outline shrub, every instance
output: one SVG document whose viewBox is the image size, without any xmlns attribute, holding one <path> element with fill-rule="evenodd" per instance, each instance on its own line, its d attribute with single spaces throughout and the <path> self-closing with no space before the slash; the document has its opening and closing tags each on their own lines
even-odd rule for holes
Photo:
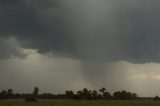
<svg viewBox="0 0 160 106">
<path fill-rule="evenodd" d="M 25 98 L 25 101 L 28 102 L 37 102 L 37 98 L 33 97 L 28 97 L 30 98 Z"/>
</svg>

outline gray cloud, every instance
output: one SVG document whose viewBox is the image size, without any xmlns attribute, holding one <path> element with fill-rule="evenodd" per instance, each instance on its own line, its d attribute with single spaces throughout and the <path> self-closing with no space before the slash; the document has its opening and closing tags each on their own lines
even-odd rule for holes
<svg viewBox="0 0 160 106">
<path fill-rule="evenodd" d="M 106 60 L 110 61 L 117 60 L 127 60 L 133 62 L 159 62 L 159 45 L 160 47 L 159 38 L 159 26 L 159 22 L 160 16 L 158 13 L 160 10 L 158 5 L 160 1 L 149 1 L 151 0 L 143 1 L 145 0 L 137 1 L 139 0 L 133 1 L 129 0 L 129 1 L 124 0 L 120 3 L 121 2 L 107 0 L 107 1 L 102 0 L 86 1 L 71 0 L 67 1 L 61 0 L 60 1 L 54 0 L 39 1 L 35 0 L 0 0 L 1 9 L 0 13 L 1 17 L 0 19 L 1 25 L 0 36 L 3 37 L 11 35 L 25 41 L 24 47 L 30 48 L 37 49 L 42 53 L 53 52 L 53 53 L 66 54 L 75 58 L 89 59 L 94 60 Z"/>
<path fill-rule="evenodd" d="M 114 0 L 58 0 L 0 0 L 0 38 L 6 39 L 12 35 L 22 43 L 18 44 L 19 48 L 36 49 L 39 53 L 44 54 L 50 53 L 54 54 L 58 54 L 62 56 L 74 58 L 82 60 L 82 67 L 85 74 L 84 75 L 92 81 L 98 83 L 98 86 L 101 86 L 104 82 L 96 82 L 97 79 L 101 79 L 103 81 L 105 78 L 104 74 L 106 70 L 105 65 L 103 65 L 103 62 L 110 62 L 123 60 L 135 63 L 160 62 L 160 35 L 159 37 L 160 31 L 160 15 L 159 13 L 160 9 L 159 7 L 160 1 L 156 0 L 155 1 L 147 0 L 122 0 L 120 1 Z M 6 45 L 2 46 L 0 48 L 8 48 L 10 52 L 3 49 L 3 52 L 0 52 L 1 57 L 9 57 L 9 59 L 11 55 L 16 55 L 21 57 L 22 51 L 17 49 L 17 45 L 13 46 L 14 45 Z M 6 56 L 6 52 L 11 53 L 7 55 Z M 17 52 L 11 52 L 15 50 Z M 11 49 L 16 47 L 16 49 Z"/>
<path fill-rule="evenodd" d="M 7 38 L 7 39 L 0 38 L 0 50 L 1 48 L 0 53 L 0 59 L 13 58 L 19 57 L 17 58 L 23 58 L 27 56 L 27 53 L 24 52 L 23 48 L 21 48 L 19 44 L 21 43 L 19 42 L 14 38 L 12 36 L 11 38 Z"/>
</svg>

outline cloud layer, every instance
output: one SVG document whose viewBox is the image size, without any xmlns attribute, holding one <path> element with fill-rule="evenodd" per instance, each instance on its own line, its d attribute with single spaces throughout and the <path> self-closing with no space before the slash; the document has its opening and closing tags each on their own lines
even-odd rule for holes
<svg viewBox="0 0 160 106">
<path fill-rule="evenodd" d="M 25 81 L 32 82 L 29 77 L 33 77 L 33 84 L 45 85 L 39 82 L 47 84 L 46 82 L 52 80 L 60 80 L 60 78 L 52 78 L 52 75 L 55 76 L 59 75 L 60 77 L 68 79 L 69 82 L 79 77 L 78 82 L 72 82 L 73 86 L 77 86 L 76 83 L 81 82 L 81 85 L 85 87 L 87 85 L 96 87 L 100 87 L 106 84 L 110 89 L 114 90 L 114 88 L 125 89 L 125 88 L 130 90 L 131 87 L 136 87 L 134 90 L 141 92 L 145 91 L 137 86 L 143 85 L 150 89 L 148 86 L 156 86 L 152 82 L 158 83 L 159 79 L 159 73 L 155 69 L 153 74 L 151 68 L 155 68 L 159 69 L 160 55 L 160 29 L 160 6 L 159 8 L 160 1 L 156 0 L 153 1 L 149 0 L 123 0 L 119 1 L 115 0 L 42 0 L 0 0 L 0 67 L 1 65 L 0 72 L 6 77 L 2 77 L 0 83 L 5 84 L 5 78 L 10 74 L 4 70 L 13 70 L 15 79 L 18 72 L 16 70 L 26 71 L 25 74 L 29 76 L 24 79 L 20 84 Z M 60 57 L 68 60 L 54 60 L 55 58 L 45 60 L 46 65 L 42 65 L 40 58 L 48 54 L 59 58 Z M 43 70 L 51 70 L 53 69 L 58 71 L 50 72 L 54 74 L 47 74 L 45 76 Z M 76 70 L 74 75 L 67 71 L 68 77 L 65 73 L 65 70 Z M 28 59 L 32 63 L 37 55 L 35 63 L 33 67 L 32 64 L 28 65 Z M 43 77 L 44 74 L 44 79 L 49 78 L 44 83 L 39 76 Z M 42 70 L 38 77 L 36 74 L 37 70 Z M 13 57 L 23 58 L 25 60 L 17 60 Z M 19 64 L 24 68 L 16 69 L 20 67 L 15 61 Z M 137 81 L 143 83 L 134 83 L 135 78 Z M 20 77 L 17 81 L 23 76 L 23 73 L 18 76 Z M 152 95 L 147 93 L 150 90 L 146 90 L 146 95 Z M 69 75 L 76 77 L 71 79 Z M 64 85 L 63 80 L 59 81 Z M 55 63 L 54 67 L 50 67 Z M 149 68 L 149 72 L 145 71 Z M 78 75 L 82 72 L 82 76 Z M 146 79 L 150 81 L 145 82 Z M 6 61 L 7 64 L 3 65 Z M 153 65 L 154 62 L 157 65 Z M 11 68 L 13 64 L 14 68 Z M 41 65 L 41 69 L 37 69 L 40 67 Z M 31 66 L 31 69 L 27 68 Z M 63 86 L 58 88 L 64 88 Z"/>
<path fill-rule="evenodd" d="M 87 0 L 89 1 L 81 0 L 67 0 L 69 1 L 61 0 L 1 0 L 0 3 L 0 18 L 0 28 L 0 37 L 5 37 L 14 36 L 23 42 L 22 46 L 25 48 L 30 48 L 37 49 L 41 53 L 49 53 L 47 52 L 57 53 L 66 56 L 70 56 L 74 58 L 94 60 L 112 61 L 117 60 L 125 60 L 133 62 L 159 62 L 160 58 L 160 53 L 159 49 L 160 45 L 159 41 L 160 37 L 159 36 L 160 32 L 159 27 L 160 17 L 159 13 L 160 9 L 158 4 L 160 3 L 159 1 L 141 0 L 142 1 L 136 0 L 135 1 L 129 0 L 124 0 L 120 2 L 111 0 L 98 0 Z"/>
<path fill-rule="evenodd" d="M 0 39 L 0 50 L 1 48 L 0 55 L 0 59 L 13 58 L 18 58 L 16 57 L 20 58 L 18 57 L 22 58 L 27 56 L 27 54 L 21 46 L 20 48 L 20 42 L 16 40 L 18 39 L 14 38 L 11 38 L 13 37 L 7 39 L 1 38 Z"/>
</svg>

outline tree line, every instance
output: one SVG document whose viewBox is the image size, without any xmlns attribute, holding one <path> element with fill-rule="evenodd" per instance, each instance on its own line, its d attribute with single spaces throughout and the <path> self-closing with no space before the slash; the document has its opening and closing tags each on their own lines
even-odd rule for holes
<svg viewBox="0 0 160 106">
<path fill-rule="evenodd" d="M 121 91 L 117 91 L 112 94 L 107 91 L 104 87 L 98 90 L 92 90 L 85 88 L 76 92 L 72 91 L 73 90 L 68 90 L 63 94 L 57 94 L 47 93 L 39 94 L 39 88 L 37 87 L 35 87 L 33 91 L 33 93 L 29 94 L 23 94 L 25 93 L 19 94 L 21 93 L 15 93 L 14 94 L 13 89 L 3 90 L 0 92 L 0 99 L 18 99 L 22 98 L 27 100 L 25 101 L 36 101 L 38 99 L 77 99 L 75 100 L 88 99 L 90 100 L 95 99 L 111 99 L 128 100 L 133 100 L 138 99 L 138 95 L 135 93 L 124 91 L 126 90 Z"/>
</svg>

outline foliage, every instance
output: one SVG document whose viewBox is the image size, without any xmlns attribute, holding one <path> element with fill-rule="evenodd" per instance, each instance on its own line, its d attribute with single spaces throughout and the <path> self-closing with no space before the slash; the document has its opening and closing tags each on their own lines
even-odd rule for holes
<svg viewBox="0 0 160 106">
<path fill-rule="evenodd" d="M 107 90 L 105 90 L 107 89 L 103 87 L 97 91 L 98 90 L 92 90 L 85 88 L 81 90 L 80 90 L 75 93 L 71 90 L 66 90 L 64 94 L 55 94 L 47 93 L 39 94 L 39 88 L 37 87 L 35 87 L 32 94 L 15 94 L 12 89 L 4 90 L 0 92 L 0 99 L 10 99 L 25 98 L 26 101 L 37 101 L 36 99 L 66 99 L 73 99 L 80 100 L 80 99 L 84 100 L 88 99 L 89 100 L 96 100 L 101 99 L 101 100 L 105 99 L 109 100 L 113 99 L 126 100 L 134 100 L 138 99 L 138 97 L 136 93 L 133 93 L 125 91 L 126 90 L 114 92 L 112 96 Z"/>
</svg>

